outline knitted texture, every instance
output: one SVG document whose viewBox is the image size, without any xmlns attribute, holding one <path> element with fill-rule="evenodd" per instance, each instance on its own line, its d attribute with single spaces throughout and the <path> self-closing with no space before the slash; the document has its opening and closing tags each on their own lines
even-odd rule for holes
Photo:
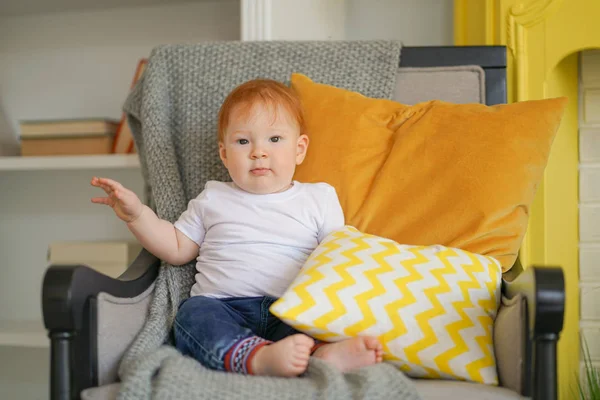
<svg viewBox="0 0 600 400">
<path fill-rule="evenodd" d="M 186 208 L 189 201 L 200 193 L 207 180 L 230 181 L 229 177 L 219 158 L 216 126 L 219 107 L 229 92 L 239 84 L 254 78 L 269 78 L 288 83 L 292 72 L 303 73 L 315 81 L 359 92 L 369 97 L 392 98 L 400 55 L 400 43 L 386 41 L 266 42 L 226 42 L 189 45 L 169 45 L 157 47 L 152 51 L 144 75 L 132 91 L 124 106 L 139 155 L 145 181 L 150 188 L 154 208 L 160 218 L 174 222 Z M 311 397 L 307 392 L 290 393 L 291 387 L 322 391 L 330 389 L 320 384 L 300 385 L 272 378 L 260 378 L 260 382 L 237 374 L 224 374 L 206 370 L 199 363 L 186 359 L 172 348 L 171 329 L 179 303 L 189 296 L 196 272 L 194 264 L 174 267 L 162 262 L 146 323 L 121 361 L 119 375 L 123 383 L 119 399 L 150 398 L 153 390 L 162 394 L 189 393 L 196 397 L 205 391 L 209 382 L 217 391 L 202 398 L 232 398 L 231 393 L 245 393 L 240 398 L 265 398 L 264 382 L 271 382 L 278 399 Z M 407 382 L 399 371 L 393 376 L 400 382 Z M 310 367 L 308 378 L 297 382 L 309 380 L 313 373 Z M 201 380 L 197 375 L 210 377 Z M 151 385 L 151 378 L 157 374 L 155 380 Z"/>
<path fill-rule="evenodd" d="M 413 383 L 394 366 L 384 363 L 342 374 L 334 367 L 322 360 L 310 358 L 308 371 L 297 379 L 245 375 L 211 370 L 204 367 L 194 359 L 181 355 L 175 348 L 164 346 L 158 350 L 139 359 L 138 367 L 129 381 L 124 383 L 119 397 L 130 399 L 152 398 L 163 400 L 201 399 L 220 400 L 301 400 L 316 399 L 339 400 L 420 400 Z M 160 373 L 154 378 L 152 372 L 160 368 Z"/>
</svg>

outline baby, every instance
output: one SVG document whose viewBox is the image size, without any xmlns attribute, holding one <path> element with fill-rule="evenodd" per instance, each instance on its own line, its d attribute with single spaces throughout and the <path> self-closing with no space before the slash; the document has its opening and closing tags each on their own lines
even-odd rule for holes
<svg viewBox="0 0 600 400">
<path fill-rule="evenodd" d="M 292 180 L 296 166 L 304 160 L 309 141 L 304 131 L 304 121 L 299 99 L 290 88 L 273 80 L 253 80 L 238 86 L 226 98 L 219 112 L 218 129 L 219 155 L 233 182 L 208 181 L 202 193 L 188 203 L 188 208 L 174 224 L 161 219 L 132 192 L 114 180 L 94 177 L 90 183 L 103 189 L 109 197 L 93 197 L 92 202 L 111 206 L 118 217 L 123 220 L 145 249 L 172 265 L 186 264 L 195 258 L 197 271 L 190 297 L 179 305 L 174 325 L 175 345 L 184 354 L 193 357 L 208 368 L 250 374 L 290 377 L 300 375 L 306 370 L 310 355 L 325 360 L 344 371 L 382 362 L 382 346 L 376 337 L 357 337 L 334 343 L 316 343 L 314 339 L 293 329 L 270 313 L 269 308 L 292 282 L 311 253 L 328 234 L 344 225 L 344 217 L 335 189 L 326 183 L 307 184 Z"/>
</svg>

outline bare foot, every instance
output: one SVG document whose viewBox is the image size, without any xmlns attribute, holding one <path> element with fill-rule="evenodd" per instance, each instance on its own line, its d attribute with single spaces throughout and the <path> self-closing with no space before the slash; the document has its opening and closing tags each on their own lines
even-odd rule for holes
<svg viewBox="0 0 600 400">
<path fill-rule="evenodd" d="M 257 351 L 252 360 L 252 370 L 255 375 L 262 375 L 288 377 L 298 376 L 306 370 L 311 350 L 314 345 L 314 340 L 306 335 L 300 334 L 295 334 L 269 345 L 264 346 Z"/>
<path fill-rule="evenodd" d="M 329 362 L 333 364 L 340 370 L 344 372 L 374 364 L 381 362 L 383 357 L 383 347 L 376 337 L 355 337 L 338 342 L 326 344 L 320 347 L 314 352 L 313 356 Z"/>
</svg>

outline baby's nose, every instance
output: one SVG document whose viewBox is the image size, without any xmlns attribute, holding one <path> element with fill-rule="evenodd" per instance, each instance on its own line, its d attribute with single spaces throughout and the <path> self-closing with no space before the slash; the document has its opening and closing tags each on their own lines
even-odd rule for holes
<svg viewBox="0 0 600 400">
<path fill-rule="evenodd" d="M 251 154 L 251 157 L 254 159 L 262 158 L 266 158 L 267 156 L 266 152 L 261 148 L 254 148 Z"/>
</svg>

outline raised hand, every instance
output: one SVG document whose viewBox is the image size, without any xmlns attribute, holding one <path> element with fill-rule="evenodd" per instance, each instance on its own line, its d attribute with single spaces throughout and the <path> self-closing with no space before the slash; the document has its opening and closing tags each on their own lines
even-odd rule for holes
<svg viewBox="0 0 600 400">
<path fill-rule="evenodd" d="M 119 218 L 126 222 L 132 222 L 139 218 L 143 209 L 143 204 L 135 193 L 124 187 L 119 182 L 106 178 L 93 177 L 91 181 L 91 185 L 103 189 L 108 196 L 109 197 L 95 197 L 90 200 L 94 203 L 103 204 L 110 206 Z"/>
</svg>

